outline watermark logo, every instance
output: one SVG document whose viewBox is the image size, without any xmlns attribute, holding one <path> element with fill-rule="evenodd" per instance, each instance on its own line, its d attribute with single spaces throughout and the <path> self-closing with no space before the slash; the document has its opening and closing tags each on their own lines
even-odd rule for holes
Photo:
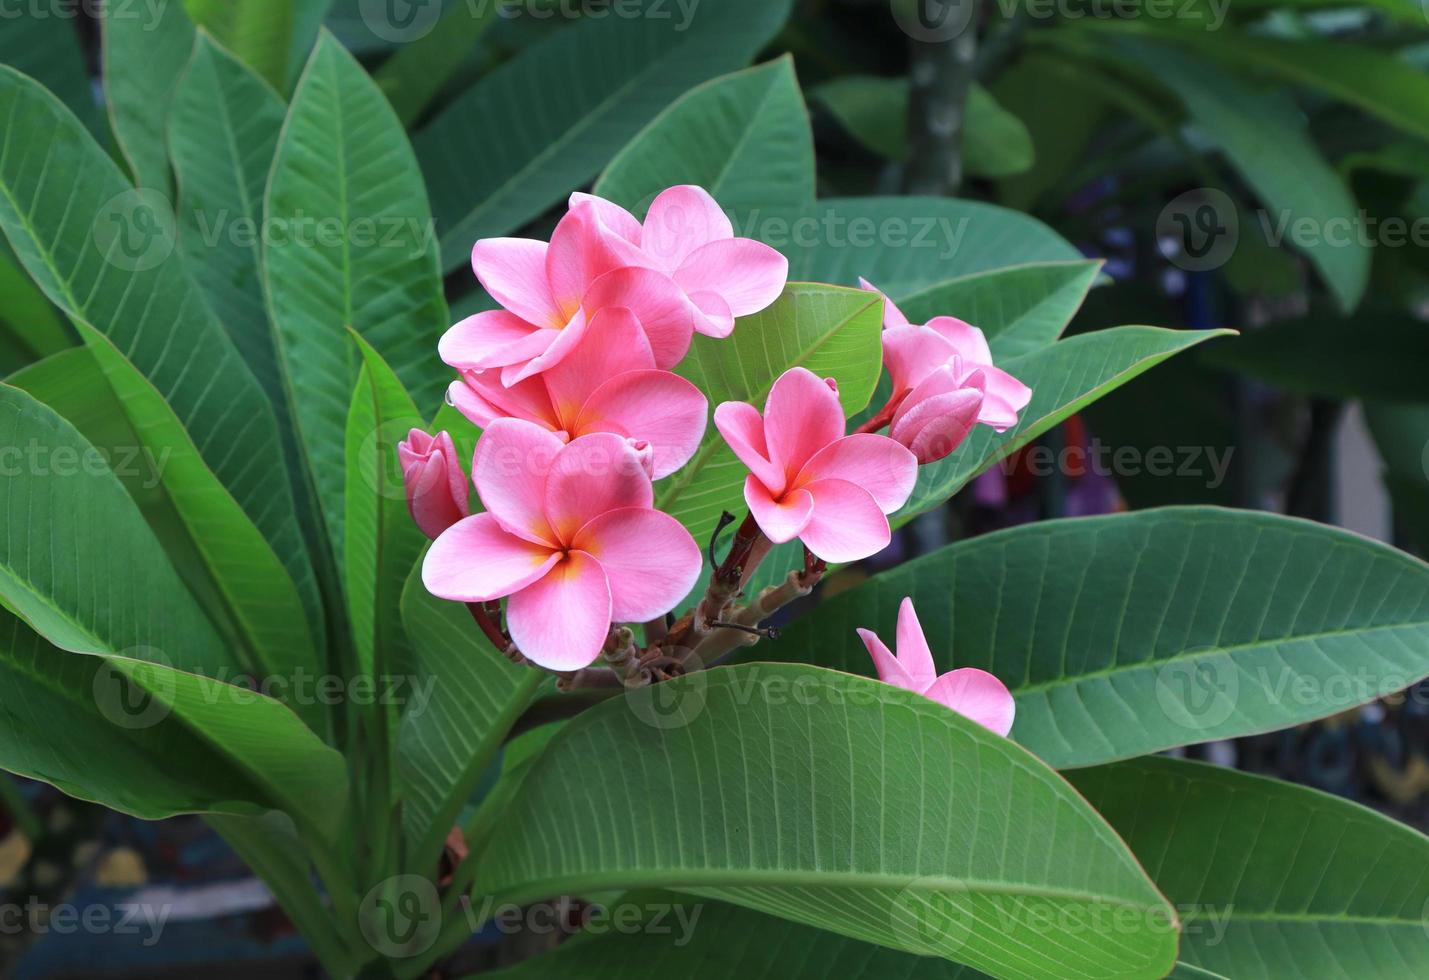
<svg viewBox="0 0 1429 980">
<path fill-rule="evenodd" d="M 1181 727 L 1195 731 L 1211 729 L 1223 724 L 1235 710 L 1239 694 L 1239 671 L 1225 654 L 1208 652 L 1169 662 L 1158 670 L 1155 683 L 1157 701 L 1167 718 Z"/>
<path fill-rule="evenodd" d="M 958 37 L 968 29 L 978 6 L 975 0 L 890 0 L 891 11 L 895 21 L 903 32 L 915 40 L 926 42 L 942 42 Z"/>
<path fill-rule="evenodd" d="M 422 419 L 414 418 L 387 419 L 368 433 L 358 447 L 357 467 L 368 489 L 389 500 L 406 500 L 406 491 L 402 470 L 396 447 L 398 443 L 406 439 L 413 428 L 426 428 Z"/>
<path fill-rule="evenodd" d="M 918 878 L 901 890 L 891 903 L 889 911 L 891 927 L 899 948 L 952 958 L 965 946 L 972 933 L 974 922 L 970 906 L 973 897 L 966 887 L 943 878 Z"/>
<path fill-rule="evenodd" d="M 167 670 L 146 668 L 142 662 L 121 667 L 109 660 L 101 658 L 92 683 L 92 691 L 96 706 L 101 715 L 117 727 L 128 730 L 147 729 L 159 724 L 169 716 L 176 686 L 173 675 Z M 123 656 L 132 660 L 170 666 L 170 661 L 161 651 L 150 647 L 136 647 L 124 650 Z M 142 681 L 132 678 L 132 674 L 141 675 Z"/>
<path fill-rule="evenodd" d="M 659 730 L 671 730 L 685 727 L 698 718 L 705 708 L 707 696 L 707 674 L 694 651 L 686 651 L 683 657 L 684 675 L 673 679 L 630 690 L 624 697 L 630 709 L 644 724 Z"/>
<path fill-rule="evenodd" d="M 142 188 L 127 190 L 109 199 L 99 209 L 92 224 L 91 234 L 95 245 L 107 263 L 126 271 L 141 272 L 155 268 L 167 260 L 174 250 L 176 237 L 175 222 L 169 200 L 158 191 Z"/>
<path fill-rule="evenodd" d="M 364 24 L 375 36 L 391 43 L 409 43 L 424 37 L 431 32 L 442 15 L 442 0 L 360 0 L 360 13 Z"/>
<path fill-rule="evenodd" d="M 1199 188 L 1180 194 L 1163 208 L 1156 223 L 1156 236 L 1161 252 L 1176 266 L 1190 272 L 1208 271 L 1222 267 L 1234 254 L 1239 239 L 1239 218 L 1234 203 L 1224 192 L 1214 188 Z"/>
<path fill-rule="evenodd" d="M 423 876 L 408 874 L 388 878 L 372 888 L 363 899 L 359 909 L 359 924 L 364 937 L 375 951 L 388 958 L 409 958 L 423 954 L 434 945 L 439 935 L 441 922 L 441 904 L 435 885 Z"/>
</svg>

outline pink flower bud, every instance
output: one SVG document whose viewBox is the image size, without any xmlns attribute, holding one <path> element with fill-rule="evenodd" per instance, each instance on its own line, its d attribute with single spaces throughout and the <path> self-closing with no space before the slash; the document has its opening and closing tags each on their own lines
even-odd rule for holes
<svg viewBox="0 0 1429 980">
<path fill-rule="evenodd" d="M 409 508 L 414 521 L 428 538 L 435 539 L 445 530 L 469 514 L 468 482 L 450 435 L 444 431 L 432 436 L 414 427 L 406 439 L 397 446 Z"/>
</svg>

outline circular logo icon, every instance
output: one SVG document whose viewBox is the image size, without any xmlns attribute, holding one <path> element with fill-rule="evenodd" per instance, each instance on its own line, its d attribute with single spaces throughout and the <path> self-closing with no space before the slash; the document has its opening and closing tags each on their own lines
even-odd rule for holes
<svg viewBox="0 0 1429 980">
<path fill-rule="evenodd" d="M 391 43 L 409 43 L 425 36 L 431 32 L 442 15 L 442 0 L 360 0 L 360 13 L 364 24 L 375 36 Z"/>
<path fill-rule="evenodd" d="M 673 679 L 630 690 L 624 697 L 632 712 L 645 724 L 657 729 L 666 730 L 682 728 L 694 721 L 704 710 L 707 694 L 707 680 L 703 665 L 691 650 L 684 658 L 686 674 Z"/>
<path fill-rule="evenodd" d="M 1169 720 L 1186 729 L 1200 731 L 1214 728 L 1224 723 L 1236 709 L 1239 690 L 1239 672 L 1226 656 L 1209 653 L 1167 663 L 1158 670 L 1155 685 L 1157 701 Z"/>
<path fill-rule="evenodd" d="M 407 958 L 423 954 L 434 945 L 439 935 L 441 922 L 441 904 L 435 885 L 429 880 L 419 875 L 405 874 L 388 878 L 372 888 L 364 898 L 359 908 L 359 924 L 365 939 L 375 951 L 388 958 Z"/>
<path fill-rule="evenodd" d="M 975 927 L 972 904 L 974 897 L 965 886 L 950 882 L 945 878 L 924 877 L 913 880 L 894 897 L 889 910 L 890 922 L 898 947 L 922 955 L 934 955 L 946 958 L 953 957 L 965 946 Z"/>
<path fill-rule="evenodd" d="M 977 8 L 976 0 L 890 0 L 891 11 L 894 19 L 904 33 L 916 40 L 927 42 L 940 42 L 949 40 L 962 34 L 969 28 Z"/>
<path fill-rule="evenodd" d="M 117 727 L 129 730 L 148 729 L 158 724 L 171 714 L 175 684 L 173 675 L 167 670 L 149 668 L 147 664 L 169 665 L 169 660 L 160 650 L 148 647 L 136 647 L 125 650 L 121 656 L 134 663 L 119 664 L 106 658 L 97 658 L 98 664 L 92 683 L 92 691 L 96 706 L 101 715 Z"/>
<path fill-rule="evenodd" d="M 140 272 L 155 268 L 169 258 L 175 248 L 176 232 L 171 202 L 163 194 L 151 189 L 129 189 L 109 199 L 99 209 L 92 224 L 92 240 L 106 262 L 125 271 Z"/>
<path fill-rule="evenodd" d="M 1157 244 L 1162 253 L 1177 267 L 1192 272 L 1208 271 L 1223 266 L 1234 254 L 1238 242 L 1239 228 L 1238 213 L 1233 201 L 1223 192 L 1214 188 L 1198 188 L 1178 195 L 1162 209 L 1156 223 Z"/>
<path fill-rule="evenodd" d="M 424 427 L 423 421 L 419 418 L 388 419 L 366 435 L 358 448 L 357 466 L 368 489 L 392 500 L 406 500 L 406 492 L 401 464 L 396 447 L 399 442 L 406 440 L 411 429 Z M 445 484 L 432 487 L 433 492 L 445 492 Z"/>
</svg>

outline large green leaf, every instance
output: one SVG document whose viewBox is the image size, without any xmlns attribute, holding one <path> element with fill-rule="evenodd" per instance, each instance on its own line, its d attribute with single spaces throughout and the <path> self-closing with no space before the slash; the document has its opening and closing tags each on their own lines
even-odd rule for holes
<svg viewBox="0 0 1429 980">
<path fill-rule="evenodd" d="M 941 461 L 920 467 L 917 484 L 909 501 L 896 518 L 900 523 L 944 501 L 978 474 L 1096 399 L 1183 350 L 1229 331 L 1182 331 L 1140 326 L 1126 326 L 1075 336 L 998 364 L 1033 389 L 1031 399 L 1016 425 L 1001 433 L 981 425 L 951 454 Z"/>
<path fill-rule="evenodd" d="M 264 191 L 286 110 L 278 94 L 238 60 L 201 34 L 175 97 L 169 122 L 169 142 L 178 187 L 180 244 L 191 272 L 271 402 L 280 407 L 285 401 L 260 275 Z"/>
<path fill-rule="evenodd" d="M 1424 917 L 1429 901 L 1429 841 L 1421 833 L 1351 802 L 1308 789 L 1221 768 L 1167 759 L 1149 758 L 1073 773 L 1070 779 L 1122 835 L 1184 918 L 1180 958 L 1188 966 L 1239 980 L 1352 977 L 1356 980 L 1395 980 L 1429 974 L 1429 936 Z"/>
<path fill-rule="evenodd" d="M 529 221 L 596 175 L 608 159 L 670 102 L 695 84 L 745 65 L 777 31 L 787 17 L 792 0 L 733 0 L 676 10 L 661 0 L 639 0 L 639 8 L 618 15 L 586 19 L 527 49 L 465 93 L 417 135 L 416 143 L 440 228 L 444 269 L 449 271 L 467 263 L 474 240 L 506 234 Z"/>
<path fill-rule="evenodd" d="M 62 11 L 59 5 L 17 4 L 6 9 L 4 30 L 0 32 L 0 62 L 34 78 L 58 97 L 100 138 L 103 130 L 102 115 L 96 103 L 78 31 L 78 17 L 57 15 Z"/>
<path fill-rule="evenodd" d="M 281 91 L 286 88 L 289 57 L 293 42 L 296 15 L 293 0 L 182 0 L 193 22 L 208 32 L 220 43 L 249 65 L 270 84 Z"/>
<path fill-rule="evenodd" d="M 922 697 L 881 683 L 806 666 L 755 665 L 702 672 L 601 704 L 562 728 L 539 758 L 477 859 L 477 889 L 500 902 L 620 888 L 666 887 L 737 904 L 879 944 L 967 963 L 1001 978 L 1163 977 L 1175 961 L 1176 935 L 1172 913 L 1116 837 L 1068 786 L 1020 748 Z"/>
<path fill-rule="evenodd" d="M 371 79 L 331 35 L 324 33 L 297 87 L 267 191 L 267 220 L 292 232 L 264 240 L 264 268 L 272 318 L 293 415 L 331 541 L 340 564 L 343 535 L 344 435 L 349 406 L 361 359 L 347 332 L 352 327 L 383 356 L 419 405 L 436 406 L 446 380 L 435 355 L 437 339 L 448 324 L 425 190 L 399 121 Z"/>
<path fill-rule="evenodd" d="M 171 212 L 158 192 L 133 190 L 115 165 L 57 100 L 22 76 L 0 66 L 0 114 L 10 120 L 0 144 L 0 223 L 20 260 L 48 297 L 73 318 L 94 325 L 146 377 L 177 416 L 208 466 L 264 536 L 304 595 L 312 618 L 317 616 L 315 590 L 281 457 L 277 424 L 262 392 L 174 252 Z"/>
<path fill-rule="evenodd" d="M 1056 767 L 1084 766 L 1197 742 L 1284 728 L 1341 711 L 1412 684 L 1429 673 L 1429 566 L 1387 546 L 1323 525 L 1268 514 L 1209 508 L 1168 508 L 1113 516 L 1037 523 L 961 542 L 881 574 L 823 604 L 815 615 L 792 625 L 761 653 L 866 674 L 873 666 L 853 630 L 863 626 L 892 641 L 899 602 L 911 595 L 940 670 L 971 665 L 991 671 L 1006 683 L 1018 701 L 1014 738 Z"/>
<path fill-rule="evenodd" d="M 502 5 L 496 2 L 478 4 L 458 3 L 451 5 L 428 33 L 402 46 L 382 64 L 374 77 L 404 124 L 410 126 L 418 120 L 427 106 L 467 58 L 490 26 L 501 15 Z"/>
<path fill-rule="evenodd" d="M 404 713 L 396 742 L 399 788 L 403 801 L 403 825 L 406 838 L 414 844 L 412 867 L 421 870 L 434 866 L 442 844 L 517 717 L 526 707 L 546 676 L 533 668 L 515 665 L 488 643 L 464 605 L 434 598 L 422 584 L 419 564 L 408 580 L 401 601 L 402 619 L 415 654 L 412 698 L 422 698 Z"/>
<path fill-rule="evenodd" d="M 791 219 L 787 214 L 752 215 L 741 232 L 783 249 L 791 260 L 791 279 L 854 285 L 862 275 L 895 300 L 951 279 L 1012 265 L 1080 260 L 1080 252 L 1036 218 L 989 204 L 954 199 L 905 197 L 821 199 L 812 212 Z"/>
<path fill-rule="evenodd" d="M 17 342 L 28 359 L 38 359 L 58 352 L 72 345 L 70 332 L 45 296 L 20 268 L 14 265 L 8 256 L 8 250 L 0 249 L 0 335 L 8 335 Z"/>
<path fill-rule="evenodd" d="M 815 170 L 812 133 L 791 58 L 786 58 L 709 81 L 678 99 L 617 154 L 595 185 L 594 192 L 641 214 L 658 192 L 678 183 L 702 186 L 727 210 L 741 214 L 768 207 L 811 208 L 815 197 Z"/>
<path fill-rule="evenodd" d="M 110 119 L 117 140 L 137 186 L 167 195 L 170 189 L 170 172 L 167 149 L 168 113 L 195 44 L 196 32 L 181 3 L 165 2 L 154 4 L 117 4 L 99 19 L 102 30 L 103 77 Z"/>
<path fill-rule="evenodd" d="M 761 410 L 773 382 L 788 369 L 800 365 L 823 377 L 835 377 L 845 413 L 851 415 L 863 408 L 876 386 L 881 368 L 881 300 L 871 292 L 796 282 L 767 310 L 739 320 L 731 337 L 720 340 L 698 335 L 677 371 L 706 393 L 711 411 L 724 401 L 747 401 Z M 701 542 L 715 526 L 722 511 L 741 507 L 744 468 L 711 424 L 695 456 L 681 469 L 656 487 L 656 506 L 680 519 Z"/>
</svg>

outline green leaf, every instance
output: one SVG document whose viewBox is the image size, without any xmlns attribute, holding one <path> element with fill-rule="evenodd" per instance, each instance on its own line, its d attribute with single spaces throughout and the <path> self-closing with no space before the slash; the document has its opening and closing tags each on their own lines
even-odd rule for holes
<svg viewBox="0 0 1429 980">
<path fill-rule="evenodd" d="M 397 737 L 398 778 L 403 804 L 404 837 L 413 842 L 413 868 L 424 869 L 434 866 L 447 835 L 517 717 L 530 702 L 545 676 L 533 668 L 515 665 L 488 643 L 463 605 L 433 597 L 422 584 L 420 563 L 412 572 L 401 599 L 402 619 L 415 654 L 413 698 L 423 698 L 405 711 Z"/>
<path fill-rule="evenodd" d="M 33 359 L 45 357 L 70 347 L 73 342 L 71 333 L 44 295 L 25 273 L 13 264 L 6 255 L 0 253 L 0 333 L 5 333 L 16 339 Z"/>
<path fill-rule="evenodd" d="M 0 143 L 0 223 L 19 259 L 48 297 L 74 320 L 83 320 L 100 330 L 165 399 L 209 467 L 261 532 L 301 591 L 316 631 L 319 627 L 316 591 L 283 466 L 277 426 L 266 399 L 174 252 L 172 213 L 158 191 L 132 189 L 114 164 L 57 100 L 20 75 L 0 66 L 0 115 L 11 121 Z"/>
<path fill-rule="evenodd" d="M 295 423 L 339 567 L 343 541 L 344 431 L 361 358 L 347 334 L 350 326 L 380 353 L 419 405 L 436 405 L 447 380 L 436 357 L 436 342 L 448 325 L 425 191 L 400 122 L 367 74 L 330 34 L 324 32 L 295 92 L 267 191 L 267 221 L 292 232 L 264 241 L 264 266 L 270 310 Z"/>
<path fill-rule="evenodd" d="M 1011 177 L 1028 171 L 1034 163 L 1034 150 L 1031 136 L 1025 124 L 1014 114 L 1001 106 L 985 88 L 975 83 L 969 89 L 966 107 L 966 122 L 962 137 L 963 164 L 967 173 L 974 176 L 993 178 Z"/>
<path fill-rule="evenodd" d="M 1001 433 L 981 425 L 947 458 L 919 468 L 918 480 L 910 500 L 894 520 L 900 523 L 945 501 L 978 474 L 1093 401 L 1177 353 L 1213 337 L 1227 335 L 1229 331 L 1183 331 L 1141 326 L 1123 326 L 1075 336 L 998 364 L 1002 368 L 1032 388 L 1032 397 L 1016 425 Z"/>
<path fill-rule="evenodd" d="M 1365 405 L 1365 419 L 1385 464 L 1384 482 L 1391 495 L 1396 527 L 1401 527 L 1422 555 L 1429 554 L 1429 406 L 1386 405 L 1368 401 Z"/>
<path fill-rule="evenodd" d="M 181 3 L 164 2 L 156 4 L 133 4 L 108 10 L 99 19 L 102 32 L 103 75 L 111 125 L 136 185 L 167 195 L 171 186 L 167 148 L 168 112 L 195 45 L 196 32 Z"/>
<path fill-rule="evenodd" d="M 1422 917 L 1429 902 L 1429 879 L 1420 873 L 1429 861 L 1429 839 L 1410 828 L 1348 801 L 1316 791 L 1226 769 L 1162 758 L 1148 758 L 1075 773 L 1069 777 L 1121 834 L 1183 917 L 1180 959 L 1190 967 L 1242 980 L 1288 977 L 1353 977 L 1357 980 L 1395 980 L 1429 973 L 1429 936 Z"/>
<path fill-rule="evenodd" d="M 169 141 L 178 188 L 180 245 L 192 274 L 274 406 L 285 406 L 285 397 L 265 305 L 260 270 L 264 194 L 286 108 L 278 94 L 238 60 L 201 34 L 176 96 L 169 121 Z"/>
<path fill-rule="evenodd" d="M 248 65 L 277 90 L 286 88 L 289 57 L 293 42 L 296 16 L 292 0 L 182 0 L 191 20 Z"/>
<path fill-rule="evenodd" d="M 1413 684 L 1429 672 L 1429 567 L 1397 550 L 1323 525 L 1263 513 L 1206 508 L 1167 508 L 1112 516 L 1036 523 L 958 543 L 883 573 L 821 605 L 816 615 L 792 624 L 764 653 L 867 674 L 873 668 L 853 629 L 870 628 L 892 642 L 899 602 L 911 595 L 940 670 L 966 665 L 987 669 L 1005 682 L 1018 701 L 1013 738 L 1057 768 L 1095 764 L 1186 744 L 1281 729 L 1342 711 Z"/>
<path fill-rule="evenodd" d="M 1387 401 L 1429 402 L 1429 389 L 1424 382 L 1423 364 L 1429 363 L 1429 325 L 1409 314 L 1381 307 L 1363 310 L 1351 319 L 1320 313 L 1250 331 L 1235 340 L 1211 346 L 1201 355 L 1208 363 L 1255 377 L 1283 390 L 1346 399 L 1364 398 Z"/>
<path fill-rule="evenodd" d="M 707 190 L 728 212 L 743 213 L 765 207 L 809 208 L 815 200 L 815 169 L 812 133 L 791 57 L 707 81 L 678 99 L 616 155 L 595 185 L 594 193 L 642 214 L 658 193 L 676 184 L 694 184 Z"/>
<path fill-rule="evenodd" d="M 346 785 L 342 757 L 324 746 L 287 708 L 255 692 L 131 657 L 76 655 L 46 643 L 8 611 L 0 609 L 0 744 L 0 767 L 47 782 L 69 795 L 149 820 L 198 811 L 254 814 L 278 805 L 318 820 L 339 813 Z"/>
<path fill-rule="evenodd" d="M 1086 297 L 1102 266 L 1101 260 L 1021 265 L 949 280 L 906 297 L 897 304 L 913 323 L 923 323 L 939 315 L 954 316 L 981 328 L 997 360 L 1023 355 L 1051 344 L 1058 339 Z"/>
<path fill-rule="evenodd" d="M 947 280 L 1012 265 L 1081 260 L 1081 253 L 1052 230 L 1031 216 L 985 203 L 944 198 L 896 197 L 821 199 L 812 211 L 791 220 L 786 214 L 752 215 L 740 233 L 758 238 L 784 250 L 791 260 L 790 279 L 853 285 L 863 276 L 895 300 Z"/>
<path fill-rule="evenodd" d="M 502 10 L 501 4 L 494 1 L 480 4 L 457 3 L 447 9 L 440 20 L 428 33 L 400 47 L 382 65 L 374 77 L 404 125 L 411 126 L 464 62 Z"/>
<path fill-rule="evenodd" d="M 1171 912 L 1109 828 L 1065 783 L 1014 744 L 909 691 L 807 666 L 754 665 L 705 671 L 603 703 L 564 726 L 537 761 L 478 858 L 477 888 L 500 903 L 619 888 L 670 887 L 912 952 L 951 958 L 1007 978 L 1162 977 L 1175 960 L 1176 932 Z"/>
<path fill-rule="evenodd" d="M 506 234 L 525 224 L 597 174 L 606 161 L 663 108 L 693 85 L 745 65 L 784 23 L 792 0 L 734 0 L 676 10 L 661 0 L 640 0 L 640 9 L 617 16 L 587 18 L 530 47 L 469 90 L 416 136 L 416 144 L 439 223 L 444 270 L 450 271 L 468 262 L 474 240 Z"/>
<path fill-rule="evenodd" d="M 774 381 L 791 367 L 802 366 L 822 377 L 835 377 L 846 416 L 865 407 L 881 373 L 881 300 L 870 292 L 806 283 L 794 283 L 765 311 L 739 320 L 731 337 L 721 340 L 697 335 L 678 372 L 698 386 L 708 398 L 711 411 L 724 401 L 747 401 L 761 410 Z M 705 540 L 724 510 L 741 508 L 744 468 L 711 424 L 696 454 L 685 467 L 656 486 L 656 506 L 681 520 L 699 542 Z"/>
<path fill-rule="evenodd" d="M 89 77 L 76 16 L 61 16 L 62 10 L 58 5 L 16 4 L 5 11 L 5 28 L 0 33 L 0 62 L 30 76 L 63 101 L 85 124 L 97 138 L 103 138 L 104 126 Z"/>
</svg>

